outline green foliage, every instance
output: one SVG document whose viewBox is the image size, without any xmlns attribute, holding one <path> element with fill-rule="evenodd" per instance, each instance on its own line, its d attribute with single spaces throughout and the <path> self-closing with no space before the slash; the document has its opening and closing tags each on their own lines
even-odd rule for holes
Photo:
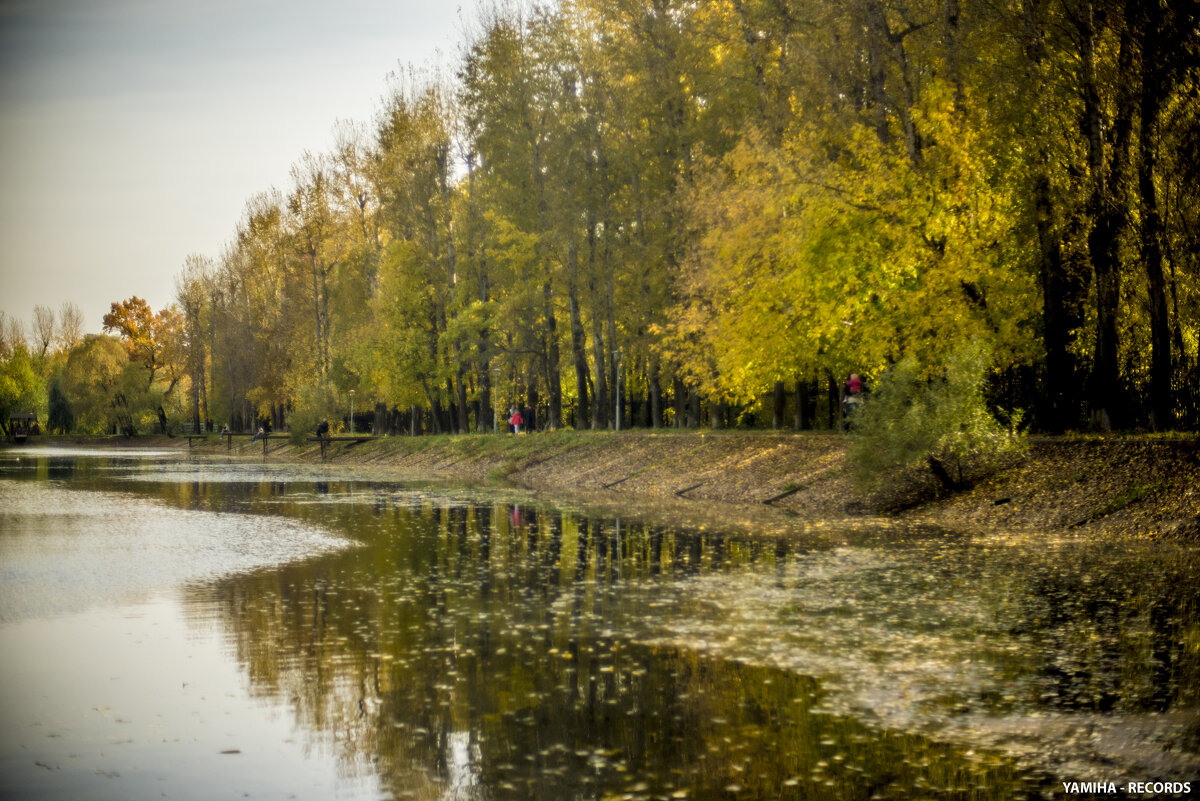
<svg viewBox="0 0 1200 801">
<path fill-rule="evenodd" d="M 17 344 L 4 358 L 0 358 L 0 425 L 7 427 L 9 415 L 15 413 L 35 413 L 44 406 L 45 390 L 42 382 L 34 369 L 33 358 L 24 344 Z"/>
<path fill-rule="evenodd" d="M 913 0 L 821 3 L 564 0 L 560 4 L 494 12 L 465 46 L 454 76 L 413 71 L 400 78 L 371 128 L 344 134 L 330 156 L 306 155 L 293 171 L 294 186 L 252 198 L 227 253 L 185 278 L 184 327 L 153 317 L 136 297 L 105 319 L 168 393 L 186 364 L 194 418 L 203 404 L 233 422 L 285 408 L 315 383 L 356 390 L 363 403 L 423 409 L 435 433 L 489 426 L 497 402 L 528 401 L 553 425 L 577 401 L 576 425 L 609 426 L 614 387 L 682 409 L 686 396 L 740 404 L 734 415 L 760 411 L 775 385 L 858 372 L 872 376 L 909 354 L 922 365 L 946 364 L 955 343 L 980 339 L 1010 377 L 1005 387 L 1045 425 L 1077 424 L 1086 408 L 1117 418 L 1119 396 L 1153 408 L 1156 426 L 1200 418 L 1200 254 L 1197 71 L 1190 53 L 1196 15 L 1182 6 L 1095 1 L 1095 15 L 1078 15 L 1062 0 L 1030 6 L 961 0 L 950 15 Z M 180 337 L 146 336 L 155 326 L 183 331 Z M 187 359 L 173 359 L 172 339 L 185 343 Z"/>
<path fill-rule="evenodd" d="M 75 413 L 76 428 L 83 433 L 101 434 L 115 431 L 127 436 L 152 428 L 163 399 L 163 388 L 151 385 L 149 378 L 150 371 L 143 364 L 131 360 L 121 342 L 111 336 L 89 335 L 69 353 L 62 377 L 62 391 Z"/>
<path fill-rule="evenodd" d="M 52 433 L 68 434 L 75 428 L 75 414 L 70 402 L 63 389 L 63 380 L 61 375 L 55 375 L 51 380 L 48 386 L 48 419 L 47 428 Z"/>
<path fill-rule="evenodd" d="M 290 440 L 293 444 L 302 444 L 308 436 L 314 436 L 319 422 L 323 419 L 334 417 L 331 428 L 336 428 L 337 411 L 339 407 L 337 393 L 330 384 L 301 386 L 288 421 Z"/>
<path fill-rule="evenodd" d="M 928 468 L 946 489 L 963 488 L 969 481 L 995 468 L 1003 460 L 1021 452 L 1023 446 L 1015 431 L 1004 429 L 989 412 L 982 393 L 990 362 L 987 350 L 976 341 L 953 350 L 943 369 L 929 376 L 913 358 L 907 358 L 882 375 L 877 390 L 852 418 L 853 441 L 850 450 L 851 465 L 859 477 L 867 483 L 882 484 L 899 480 L 906 471 Z"/>
<path fill-rule="evenodd" d="M 1165 491 L 1168 487 L 1167 481 L 1160 480 L 1147 482 L 1134 481 L 1121 492 L 1109 500 L 1094 513 L 1093 518 L 1103 517 L 1121 510 L 1132 504 Z"/>
</svg>

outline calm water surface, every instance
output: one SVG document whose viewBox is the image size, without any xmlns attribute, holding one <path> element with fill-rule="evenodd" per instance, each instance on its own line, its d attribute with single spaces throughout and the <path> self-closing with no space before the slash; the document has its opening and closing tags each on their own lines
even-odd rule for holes
<svg viewBox="0 0 1200 801">
<path fill-rule="evenodd" d="M 1064 781 L 1193 781 L 1200 772 L 1200 553 L 1181 545 L 945 535 L 887 528 L 816 526 L 811 536 L 785 541 L 679 528 L 537 503 L 516 494 L 339 480 L 321 468 L 191 462 L 176 453 L 0 452 L 0 798 L 689 799 L 1056 798 Z"/>
</svg>

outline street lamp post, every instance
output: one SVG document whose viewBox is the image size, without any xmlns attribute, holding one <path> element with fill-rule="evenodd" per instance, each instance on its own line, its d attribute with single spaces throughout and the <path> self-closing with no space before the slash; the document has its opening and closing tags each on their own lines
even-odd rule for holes
<svg viewBox="0 0 1200 801">
<path fill-rule="evenodd" d="M 354 398 L 355 390 L 350 390 L 349 394 L 350 396 L 350 434 L 354 436 Z"/>
</svg>

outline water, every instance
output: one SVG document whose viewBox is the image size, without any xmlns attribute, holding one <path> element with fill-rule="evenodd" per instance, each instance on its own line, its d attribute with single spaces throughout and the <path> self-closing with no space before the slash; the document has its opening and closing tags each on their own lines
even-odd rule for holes
<svg viewBox="0 0 1200 801">
<path fill-rule="evenodd" d="M 173 454 L 0 453 L 0 798 L 689 799 L 1054 798 L 1072 781 L 1193 781 L 1200 777 L 1200 553 L 1181 545 L 1019 537 L 975 537 L 895 528 L 814 526 L 810 535 L 782 540 L 663 525 L 643 511 L 638 520 L 542 504 L 512 493 L 342 480 L 322 468 L 201 463 Z"/>
</svg>

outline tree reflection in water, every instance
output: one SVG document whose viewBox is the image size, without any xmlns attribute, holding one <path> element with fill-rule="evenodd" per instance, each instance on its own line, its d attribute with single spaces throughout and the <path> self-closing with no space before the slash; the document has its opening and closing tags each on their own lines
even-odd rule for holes
<svg viewBox="0 0 1200 801">
<path fill-rule="evenodd" d="M 348 769 L 377 771 L 399 798 L 803 798 L 942 797 L 1007 798 L 1039 793 L 1057 778 L 972 743 L 965 723 L 977 715 L 1042 714 L 1069 697 L 1090 699 L 1088 709 L 1195 710 L 1197 675 L 1194 554 L 1146 560 L 1163 580 L 1149 583 L 1139 571 L 1053 570 L 1056 558 L 1029 565 L 1027 550 L 932 540 L 865 547 L 870 557 L 849 571 L 842 561 L 865 550 L 729 537 L 501 503 L 470 504 L 432 497 L 400 501 L 378 488 L 366 491 L 369 503 L 295 502 L 286 513 L 329 524 L 363 543 L 364 547 L 276 571 L 237 577 L 194 591 L 198 613 L 222 618 L 257 692 L 288 701 L 304 726 L 335 743 Z M 914 658 L 911 650 L 933 647 L 983 663 L 970 682 Z M 885 710 L 911 690 L 903 720 Z M 937 733 L 945 722 L 946 744 L 915 732 Z M 932 672 L 914 680 L 911 661 Z M 1063 670 L 1065 655 L 1087 666 Z M 854 688 L 870 674 L 871 694 Z"/>
</svg>

